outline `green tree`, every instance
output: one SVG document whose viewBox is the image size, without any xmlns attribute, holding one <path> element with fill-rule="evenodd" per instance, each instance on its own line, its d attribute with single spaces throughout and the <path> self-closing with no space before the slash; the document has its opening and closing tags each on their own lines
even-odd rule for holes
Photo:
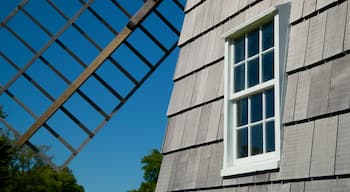
<svg viewBox="0 0 350 192">
<path fill-rule="evenodd" d="M 154 149 L 153 149 L 151 153 L 147 155 L 142 158 L 141 162 L 143 165 L 142 170 L 144 171 L 144 175 L 143 176 L 144 180 L 141 184 L 139 188 L 140 189 L 129 190 L 129 192 L 154 192 L 155 190 L 156 185 L 160 169 L 162 159 L 162 155 L 158 150 Z"/>
<path fill-rule="evenodd" d="M 15 141 L 10 139 L 9 134 L 0 131 L 0 192 L 15 192 L 13 191 L 25 192 L 83 192 L 84 188 L 78 184 L 71 170 L 66 168 L 58 172 L 45 163 L 40 157 L 40 156 L 28 147 L 24 146 L 20 148 L 15 147 Z M 46 146 L 41 146 L 39 150 L 45 153 L 50 148 Z M 0 117 L 4 118 L 6 117 L 0 104 Z"/>
</svg>

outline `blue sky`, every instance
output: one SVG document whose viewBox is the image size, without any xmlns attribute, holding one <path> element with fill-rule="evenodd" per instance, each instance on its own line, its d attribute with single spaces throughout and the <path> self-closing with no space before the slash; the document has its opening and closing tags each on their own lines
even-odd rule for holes
<svg viewBox="0 0 350 192">
<path fill-rule="evenodd" d="M 177 49 L 168 58 L 106 125 L 69 165 L 80 183 L 84 186 L 87 192 L 104 191 L 125 191 L 136 188 L 142 180 L 142 175 L 140 159 L 154 148 L 160 149 L 162 144 L 167 121 L 166 112 L 172 89 L 172 80 L 178 53 Z M 8 89 L 39 117 L 51 104 L 51 101 L 22 76 Z M 36 51 L 40 50 L 49 40 L 50 36 L 35 25 L 23 12 L 19 12 L 15 17 L 8 22 L 7 26 L 18 33 Z M 69 81 L 73 81 L 85 69 L 55 42 L 44 52 L 43 57 L 62 73 Z M 48 91 L 51 96 L 57 98 L 69 85 L 56 75 L 40 60 L 36 60 L 26 73 Z M 28 63 L 35 54 L 22 44 L 3 26 L 0 30 L 0 52 L 8 56 L 18 67 L 22 67 Z M 23 8 L 42 23 L 51 34 L 56 34 L 65 23 L 65 19 L 60 15 L 45 1 L 31 1 Z M 71 26 L 59 39 L 62 43 L 76 54 L 84 63 L 89 64 L 100 52 L 94 47 Z M 86 134 L 61 111 L 57 111 L 47 123 L 76 148 L 86 138 Z M 88 104 L 78 94 L 74 94 L 64 105 L 69 111 L 77 117 L 91 130 L 95 129 L 103 118 Z M 105 27 L 90 13 L 84 12 L 76 22 L 85 32 L 95 40 L 100 47 L 104 48 L 115 35 Z M 0 96 L 0 103 L 8 114 L 7 121 L 22 133 L 36 120 L 22 109 L 8 95 L 4 94 Z M 114 97 L 93 78 L 89 78 L 87 82 L 80 89 L 108 113 L 119 103 Z M 120 93 L 125 96 L 132 87 L 130 81 L 119 72 L 110 62 L 105 62 L 97 73 Z M 116 31 L 120 31 L 129 20 L 113 6 L 110 1 L 100 1 L 93 2 L 92 8 L 99 13 Z M 48 155 L 54 156 L 54 162 L 61 164 L 69 155 L 68 151 L 44 129 L 42 128 L 29 140 L 37 145 L 48 145 L 52 147 Z M 141 79 L 148 69 L 140 60 L 132 56 L 130 50 L 123 45 L 112 56 L 137 79 Z M 158 60 L 161 53 L 160 49 L 147 38 L 138 29 L 128 40 L 153 63 Z M 144 27 L 151 30 L 162 41 L 166 47 L 170 48 L 171 42 L 176 41 L 176 36 L 159 21 L 155 15 L 151 15 L 148 20 L 144 22 Z M 158 9 L 167 16 L 173 24 L 180 28 L 182 24 L 182 13 L 176 10 L 172 1 L 166 1 Z M 0 57 L 0 85 L 4 85 L 18 72 L 4 58 Z M 81 6 L 79 1 L 53 1 L 67 16 L 72 17 Z M 0 20 L 2 21 L 20 1 L 0 1 Z M 142 0 L 119 0 L 133 15 L 142 4 Z"/>
</svg>

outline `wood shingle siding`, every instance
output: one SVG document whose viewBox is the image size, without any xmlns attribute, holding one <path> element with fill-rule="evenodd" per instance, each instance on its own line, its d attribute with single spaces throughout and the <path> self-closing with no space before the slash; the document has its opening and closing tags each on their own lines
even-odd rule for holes
<svg viewBox="0 0 350 192">
<path fill-rule="evenodd" d="M 221 177 L 220 172 L 223 167 L 224 136 L 224 43 L 223 34 L 242 24 L 275 5 L 284 2 L 284 0 L 187 0 L 186 13 L 179 41 L 180 51 L 174 75 L 174 86 L 167 113 L 169 119 L 166 135 L 162 149 L 164 156 L 157 185 L 157 192 L 173 191 L 236 192 L 350 192 L 350 65 L 350 7 L 347 0 L 292 0 L 287 50 L 280 50 L 287 53 L 285 75 L 286 83 L 282 101 L 281 153 L 281 157 L 278 169 Z"/>
</svg>

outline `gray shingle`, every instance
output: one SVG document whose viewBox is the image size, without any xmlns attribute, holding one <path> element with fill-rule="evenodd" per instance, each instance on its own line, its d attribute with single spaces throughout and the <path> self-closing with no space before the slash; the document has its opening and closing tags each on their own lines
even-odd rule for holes
<svg viewBox="0 0 350 192">
<path fill-rule="evenodd" d="M 349 148 L 350 144 L 350 113 L 348 113 L 339 116 L 338 134 L 337 141 L 336 159 L 335 168 L 335 174 L 349 174 L 350 172 L 350 152 Z"/>
<path fill-rule="evenodd" d="M 316 181 L 306 182 L 305 187 L 305 192 L 331 192 L 331 181 L 329 180 L 320 180 Z"/>
<path fill-rule="evenodd" d="M 206 182 L 208 173 L 209 163 L 210 158 L 211 146 L 209 145 L 207 146 L 205 146 L 201 147 L 200 163 L 199 168 L 196 185 L 197 188 L 206 187 Z"/>
<path fill-rule="evenodd" d="M 331 184 L 331 191 L 334 192 L 349 192 L 350 190 L 350 179 L 346 178 L 348 179 L 337 179 L 332 181 Z"/>
<path fill-rule="evenodd" d="M 239 1 L 240 0 L 223 0 L 222 11 L 221 16 L 221 20 L 223 20 L 230 16 L 238 11 Z"/>
<path fill-rule="evenodd" d="M 214 22 L 215 10 L 217 6 L 217 5 L 216 1 L 208 1 L 208 3 L 205 17 L 204 18 L 204 22 L 203 29 L 204 31 L 208 29 L 213 26 Z"/>
<path fill-rule="evenodd" d="M 223 154 L 223 148 L 224 150 L 223 142 L 215 144 L 213 144 L 211 145 L 211 149 L 210 156 L 208 172 L 207 177 L 206 186 L 214 187 L 215 186 L 222 186 L 222 178 L 220 174 L 221 168 L 222 170 Z"/>
<path fill-rule="evenodd" d="M 249 192 L 267 192 L 267 185 L 255 185 L 253 186 L 249 186 Z"/>
<path fill-rule="evenodd" d="M 177 115 L 175 121 L 176 123 L 174 127 L 173 126 L 174 130 L 170 136 L 171 137 L 172 137 L 170 146 L 168 147 L 169 151 L 176 150 L 180 148 L 181 148 L 181 146 L 183 134 L 185 124 L 186 116 L 184 113 Z"/>
<path fill-rule="evenodd" d="M 202 32 L 203 30 L 205 19 L 204 21 L 205 16 L 208 3 L 206 2 L 203 3 L 197 7 L 195 8 L 199 10 L 198 11 L 196 15 L 195 24 L 196 26 L 194 27 L 192 36 L 196 36 Z"/>
<path fill-rule="evenodd" d="M 304 119 L 307 117 L 308 105 L 310 89 L 311 75 L 311 74 L 310 70 L 305 71 L 299 72 L 298 85 L 297 89 L 295 105 L 294 116 L 294 120 L 299 120 Z"/>
<path fill-rule="evenodd" d="M 219 62 L 219 63 L 213 65 L 209 67 L 209 72 L 208 77 L 206 90 L 204 100 L 207 101 L 211 100 L 217 97 L 218 95 L 221 78 L 223 70 L 223 62 Z"/>
<path fill-rule="evenodd" d="M 217 140 L 222 139 L 223 139 L 224 121 L 224 103 L 223 99 L 221 103 L 222 107 L 221 105 L 220 118 L 218 132 L 217 136 Z"/>
<path fill-rule="evenodd" d="M 296 183 L 291 183 L 291 192 L 303 192 L 305 188 L 305 183 L 303 182 L 294 182 Z"/>
<path fill-rule="evenodd" d="M 290 22 L 293 22 L 301 18 L 302 16 L 303 7 L 304 3 L 304 0 L 293 0 L 292 2 L 291 9 Z"/>
<path fill-rule="evenodd" d="M 337 0 L 317 0 L 317 10 L 318 10 L 326 6 L 335 1 Z"/>
<path fill-rule="evenodd" d="M 197 105 L 203 102 L 204 100 L 205 91 L 207 84 L 208 74 L 209 70 L 210 69 L 206 68 L 196 73 L 196 81 L 193 94 L 192 97 L 191 106 Z"/>
<path fill-rule="evenodd" d="M 206 141 L 209 124 L 210 115 L 212 105 L 211 104 L 207 104 L 202 107 L 200 121 L 199 127 L 196 138 L 196 143 L 199 144 L 204 143 Z"/>
<path fill-rule="evenodd" d="M 309 117 L 313 117 L 319 115 L 327 113 L 328 109 L 328 101 L 331 77 L 331 67 L 332 67 L 331 63 L 326 63 L 311 70 L 311 75 L 310 94 L 309 99 L 307 116 Z"/>
<path fill-rule="evenodd" d="M 209 32 L 208 43 L 207 41 L 208 45 L 206 52 L 206 55 L 202 55 L 205 56 L 205 62 L 203 62 L 207 64 L 210 63 L 212 60 L 213 62 L 213 57 L 215 50 L 216 52 L 215 47 L 217 42 L 215 41 L 217 41 L 216 36 L 217 38 L 217 32 L 219 32 L 215 29 Z"/>
<path fill-rule="evenodd" d="M 350 108 L 349 107 L 350 85 L 350 66 L 349 64 L 350 60 L 350 56 L 348 55 L 334 61 L 332 65 L 331 85 L 329 99 L 328 112 L 333 112 L 342 110 Z"/>
<path fill-rule="evenodd" d="M 169 115 L 179 111 L 181 109 L 183 101 L 183 97 L 185 92 L 183 90 L 185 89 L 186 83 L 186 79 L 182 79 L 174 83 L 174 85 L 170 102 L 167 113 L 167 115 Z"/>
<path fill-rule="evenodd" d="M 186 171 L 186 175 L 184 175 L 185 179 L 184 188 L 187 189 L 195 188 L 199 170 L 200 160 L 201 148 L 195 148 L 190 150 L 190 154 L 188 164 Z"/>
<path fill-rule="evenodd" d="M 327 13 L 327 11 L 325 11 L 315 16 L 310 19 L 310 23 L 308 35 L 307 45 L 305 61 L 305 65 L 309 65 L 316 62 L 321 60 L 322 59 L 323 51 L 324 40 L 326 23 Z M 312 2 L 310 1 L 304 1 L 307 2 Z"/>
<path fill-rule="evenodd" d="M 221 20 L 221 13 L 224 8 L 223 7 L 223 1 L 225 0 L 217 0 L 215 1 L 217 5 L 216 7 L 213 21 L 214 25 L 220 22 Z"/>
<path fill-rule="evenodd" d="M 198 60 L 197 57 L 197 52 L 200 48 L 201 39 L 199 38 L 190 43 L 188 53 L 188 59 L 186 65 L 185 71 L 184 74 L 188 74 L 192 72 L 194 69 Z"/>
<path fill-rule="evenodd" d="M 173 137 L 173 132 L 174 134 L 176 123 L 176 119 L 178 118 L 174 117 L 170 117 L 172 118 L 168 118 L 168 121 L 166 134 L 164 144 L 162 150 L 163 153 L 167 152 L 171 149 L 171 145 Z"/>
<path fill-rule="evenodd" d="M 246 7 L 247 5 L 248 7 L 248 0 L 240 0 L 239 3 L 239 8 L 240 10 Z"/>
<path fill-rule="evenodd" d="M 305 61 L 305 57 L 307 44 L 307 40 L 309 27 L 309 20 L 307 20 L 303 22 L 298 24 L 291 27 L 290 38 L 289 50 L 286 70 L 289 71 L 296 69 L 297 69 L 303 66 Z"/>
<path fill-rule="evenodd" d="M 335 158 L 336 142 L 337 133 L 338 119 L 338 115 L 333 117 L 316 120 L 315 123 L 313 142 L 313 147 L 311 161 L 310 176 L 320 176 L 333 175 L 334 173 Z"/>
<path fill-rule="evenodd" d="M 206 138 L 206 142 L 215 141 L 217 138 L 219 128 L 220 114 L 221 116 L 222 101 L 224 100 L 220 100 L 215 102 L 214 102 L 210 105 L 212 105 L 209 120 L 209 124 Z"/>
<path fill-rule="evenodd" d="M 310 14 L 314 12 L 316 8 L 316 0 L 304 0 L 303 11 L 303 16 L 305 16 Z"/>
<path fill-rule="evenodd" d="M 283 117 L 283 122 L 285 123 L 290 122 L 294 120 L 294 116 L 295 102 L 296 95 L 298 84 L 298 73 L 294 73 L 294 74 L 288 76 L 287 88 L 286 92 L 284 108 Z"/>
<path fill-rule="evenodd" d="M 163 192 L 167 191 L 170 180 L 171 174 L 173 170 L 172 168 L 174 160 L 174 155 L 172 154 L 168 154 L 170 155 L 164 155 L 163 158 L 161 166 L 157 183 L 156 188 L 156 192 Z"/>
<path fill-rule="evenodd" d="M 176 173 L 174 179 L 174 184 L 173 188 L 174 190 L 178 190 L 183 189 L 186 181 L 184 176 L 186 175 L 186 170 L 188 166 L 189 155 L 189 151 L 187 150 L 179 152 L 178 151 L 180 157 L 176 163 L 177 163 L 176 169 Z"/>
<path fill-rule="evenodd" d="M 332 8 L 328 9 L 327 23 L 326 30 L 324 48 L 324 53 L 323 58 L 327 58 L 334 55 L 339 53 L 343 51 L 344 33 L 346 20 L 347 8 L 347 1 L 339 5 Z M 331 2 L 334 0 L 324 0 L 321 2 L 325 4 Z M 320 0 L 317 2 L 319 3 L 321 1 Z"/>
<path fill-rule="evenodd" d="M 347 11 L 346 26 L 345 32 L 344 43 L 344 50 L 349 50 L 350 48 L 350 13 L 349 15 L 350 11 L 350 7 L 349 5 Z"/>
<path fill-rule="evenodd" d="M 186 66 L 188 58 L 188 52 L 189 44 L 188 44 L 181 48 L 180 49 L 180 50 L 177 63 L 176 66 L 174 74 L 174 79 L 176 79 L 180 77 L 184 74 L 185 74 Z"/>
<path fill-rule="evenodd" d="M 230 188 L 225 188 L 224 187 L 223 192 L 236 192 L 237 191 L 237 187 L 232 187 Z"/>
<path fill-rule="evenodd" d="M 244 187 L 239 187 L 237 188 L 237 192 L 248 192 L 248 187 L 246 186 Z"/>
<path fill-rule="evenodd" d="M 270 173 L 260 173 L 262 174 L 258 174 L 254 175 L 253 182 L 254 180 L 254 183 L 268 182 L 270 179 Z"/>
<path fill-rule="evenodd" d="M 167 187 L 167 191 L 172 191 L 174 187 L 175 181 L 176 171 L 179 160 L 180 162 L 181 154 L 179 153 L 172 153 L 174 154 L 170 154 L 174 156 L 173 158 L 173 162 L 171 168 L 171 173 L 169 178 L 169 182 Z"/>
<path fill-rule="evenodd" d="M 193 75 L 190 75 L 185 78 L 186 84 L 184 89 L 178 91 L 183 91 L 184 93 L 183 98 L 182 105 L 180 109 L 181 110 L 186 109 L 190 107 L 193 91 L 194 90 L 195 78 L 197 76 Z"/>
<path fill-rule="evenodd" d="M 209 35 L 208 33 L 205 34 L 199 38 L 199 42 L 200 41 L 198 50 L 194 53 L 196 54 L 195 57 L 196 59 L 194 65 L 194 69 L 198 69 L 205 65 L 205 57 L 202 56 L 206 54 L 206 53 L 208 45 Z"/>
<path fill-rule="evenodd" d="M 199 108 L 195 108 L 187 112 L 186 123 L 183 136 L 182 143 L 182 147 L 186 147 L 191 146 L 196 144 L 196 137 L 198 130 L 200 121 L 201 107 L 197 107 Z"/>
<path fill-rule="evenodd" d="M 314 122 L 307 122 L 309 123 L 297 124 L 299 125 L 289 126 L 284 128 L 284 133 L 283 148 L 281 160 L 281 166 L 280 170 L 281 174 L 281 179 L 287 179 L 308 177 L 309 175 L 311 154 L 313 133 L 314 126 Z"/>
</svg>

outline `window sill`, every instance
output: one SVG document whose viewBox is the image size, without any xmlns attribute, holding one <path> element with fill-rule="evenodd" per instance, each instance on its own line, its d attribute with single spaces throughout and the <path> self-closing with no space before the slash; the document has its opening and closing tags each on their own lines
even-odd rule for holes
<svg viewBox="0 0 350 192">
<path fill-rule="evenodd" d="M 253 173 L 253 172 L 266 171 L 279 168 L 279 160 L 273 159 L 268 159 L 270 160 L 266 160 L 252 163 L 237 164 L 231 167 L 222 169 L 221 171 L 221 175 L 222 177 L 231 176 L 242 174 Z"/>
</svg>

